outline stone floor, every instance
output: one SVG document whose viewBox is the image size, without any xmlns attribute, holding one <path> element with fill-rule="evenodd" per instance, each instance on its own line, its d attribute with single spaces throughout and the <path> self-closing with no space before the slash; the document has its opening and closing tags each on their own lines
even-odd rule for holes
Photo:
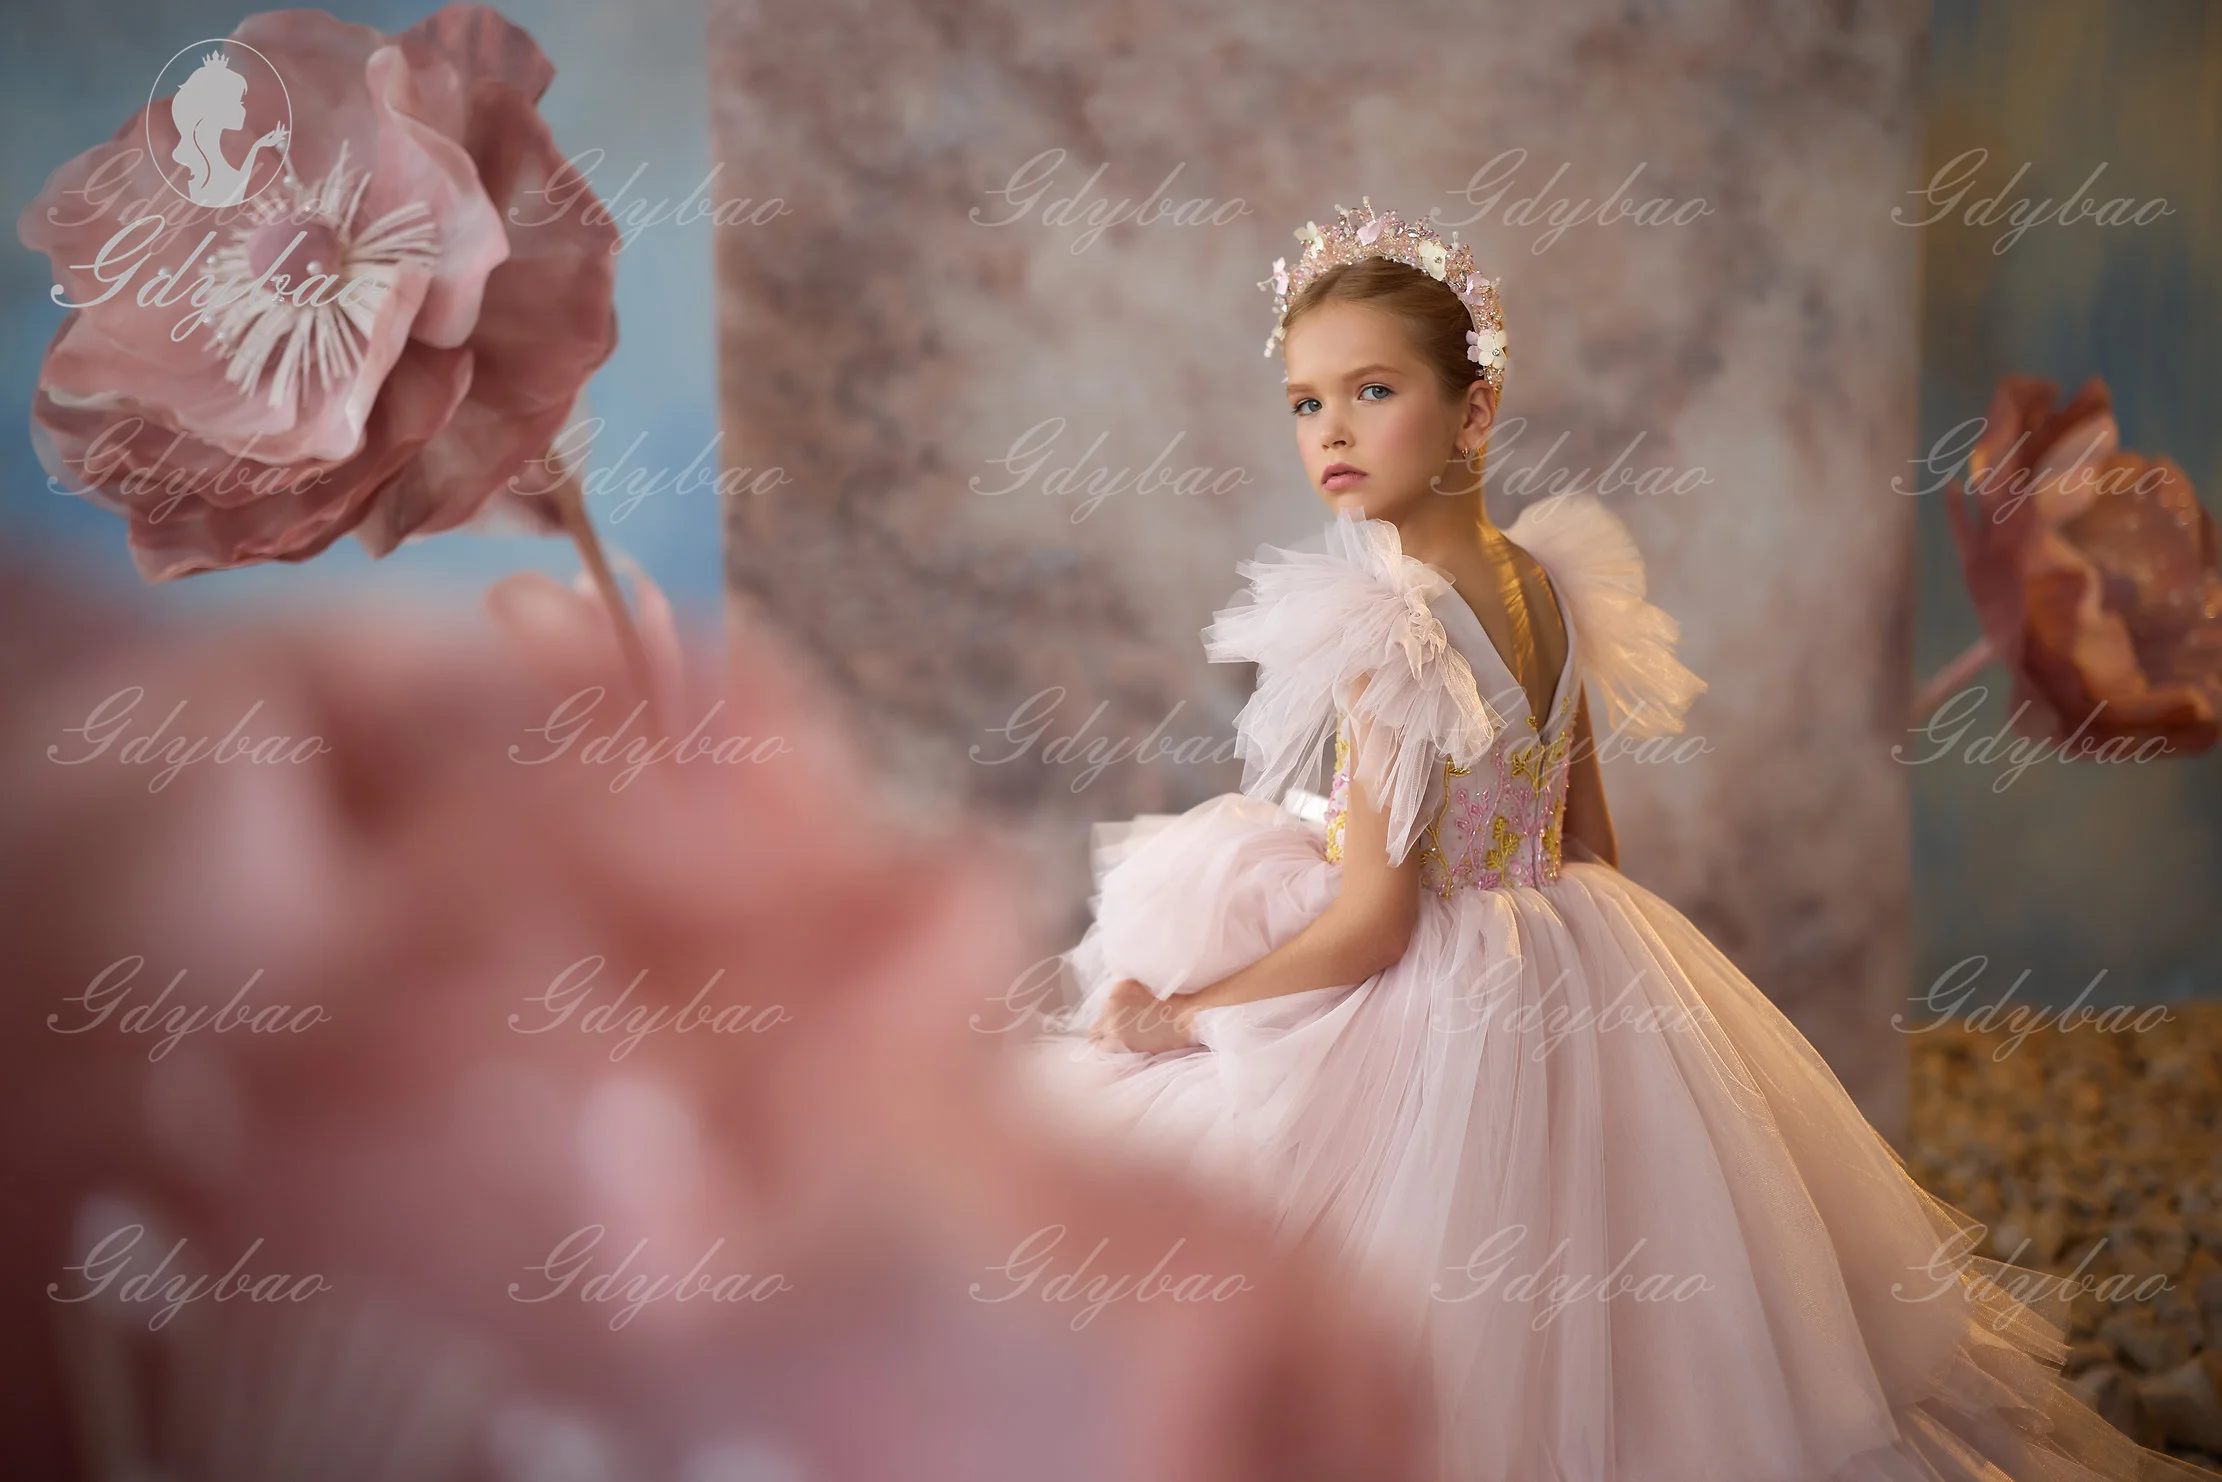
<svg viewBox="0 0 2222 1482">
<path fill-rule="evenodd" d="M 2222 1003 L 2149 1009 L 2116 1023 L 2047 1027 L 2017 1038 L 2009 1027 L 1980 1033 L 1958 1026 L 1914 1033 L 1907 1162 L 1927 1189 L 1990 1227 L 1981 1254 L 2059 1275 L 2074 1296 L 2068 1372 L 2099 1411 L 2139 1440 L 2222 1471 Z"/>
</svg>

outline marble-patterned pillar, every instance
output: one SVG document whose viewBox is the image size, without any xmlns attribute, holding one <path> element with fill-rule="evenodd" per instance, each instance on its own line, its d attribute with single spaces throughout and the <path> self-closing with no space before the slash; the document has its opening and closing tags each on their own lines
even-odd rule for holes
<svg viewBox="0 0 2222 1482">
<path fill-rule="evenodd" d="M 1490 487 L 1500 521 L 1551 488 L 1587 481 L 1625 515 L 1650 558 L 1654 598 L 1683 620 L 1688 662 L 1711 681 L 1679 760 L 1610 759 L 1606 773 L 1628 873 L 1682 908 L 1812 1036 L 1878 1126 L 1899 1135 L 1906 1046 L 1888 1022 L 1904 1001 L 1909 956 L 1907 779 L 1889 757 L 1906 700 L 1910 509 L 1890 488 L 1914 440 L 1917 239 L 1888 216 L 1920 170 L 1917 75 L 1924 6 L 1643 6 L 1130 0 L 1056 8 L 1008 0 L 836 7 L 802 0 L 711 0 L 714 141 L 726 186 L 784 201 L 786 214 L 719 233 L 721 389 L 727 462 L 786 475 L 769 493 L 733 497 L 726 526 L 736 611 L 789 631 L 850 697 L 891 772 L 913 796 L 976 802 L 1040 852 L 1043 905 L 1060 931 L 1084 920 L 1086 821 L 1183 808 L 1239 782 L 1225 742 L 1249 674 L 1204 664 L 1196 632 L 1235 588 L 1234 560 L 1321 523 L 1292 449 L 1259 281 L 1297 223 L 1359 198 L 1456 223 L 1503 286 L 1513 357 Z"/>
</svg>

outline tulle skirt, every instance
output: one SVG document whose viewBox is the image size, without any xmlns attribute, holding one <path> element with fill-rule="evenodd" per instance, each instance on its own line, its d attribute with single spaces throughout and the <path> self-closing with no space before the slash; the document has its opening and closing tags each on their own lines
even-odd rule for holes
<svg viewBox="0 0 2222 1482">
<path fill-rule="evenodd" d="M 1080 1001 L 1071 1029 L 1036 1046 L 1034 1066 L 1061 1108 L 1261 1204 L 1290 1238 L 1329 1241 L 1421 1333 L 1432 1360 L 1444 1477 L 1502 1482 L 1992 1482 L 1998 1479 L 2195 1478 L 2209 1474 L 2133 1444 L 2062 1382 L 2067 1300 L 2056 1279 L 1971 1255 L 1981 1227 L 1922 1191 L 1811 1045 L 1747 978 L 1674 908 L 1609 867 L 1572 862 L 1548 885 L 1422 896 L 1421 918 L 1403 958 L 1365 983 L 1199 1012 L 1201 1049 L 1156 1056 L 1092 1048 L 1081 1037 L 1116 980 L 1133 976 L 1162 994 L 1201 988 L 1284 942 L 1331 902 L 1340 879 L 1316 820 L 1232 793 L 1180 814 L 1098 826 L 1096 922 L 1069 957 Z"/>
</svg>

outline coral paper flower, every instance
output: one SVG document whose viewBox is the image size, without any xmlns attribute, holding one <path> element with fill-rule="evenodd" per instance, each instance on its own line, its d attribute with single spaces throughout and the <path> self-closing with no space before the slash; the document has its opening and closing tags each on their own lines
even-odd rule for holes
<svg viewBox="0 0 2222 1482">
<path fill-rule="evenodd" d="M 1969 457 L 1967 484 L 1949 486 L 1947 509 L 1986 639 L 1929 688 L 1938 700 L 1986 658 L 1999 658 L 2013 677 L 2016 710 L 2029 702 L 2023 730 L 2053 739 L 2081 737 L 2074 756 L 2110 740 L 2160 739 L 2175 753 L 2204 751 L 2216 744 L 2222 701 L 2222 594 L 2216 527 L 2177 464 L 2121 449 L 2108 390 L 2096 377 L 2057 411 L 2053 383 L 2011 376 L 1996 390 L 1985 430 Z"/>
<path fill-rule="evenodd" d="M 527 34 L 484 6 L 450 5 L 396 38 L 307 9 L 251 15 L 232 36 L 275 69 L 293 116 L 284 172 L 235 206 L 190 204 L 173 168 L 180 133 L 166 94 L 100 145 L 57 169 L 17 223 L 22 241 L 50 256 L 66 316 L 46 354 L 33 407 L 33 439 L 50 474 L 127 521 L 133 557 L 147 580 L 314 555 L 352 530 L 373 554 L 473 519 L 497 496 L 549 493 L 560 466 L 546 457 L 586 380 L 614 348 L 615 227 L 568 169 L 536 107 L 554 70 Z M 243 99 L 246 135 L 287 140 L 275 86 Z M 518 500 L 539 529 L 563 528 L 547 498 Z M 552 180 L 571 208 L 545 209 Z"/>
</svg>

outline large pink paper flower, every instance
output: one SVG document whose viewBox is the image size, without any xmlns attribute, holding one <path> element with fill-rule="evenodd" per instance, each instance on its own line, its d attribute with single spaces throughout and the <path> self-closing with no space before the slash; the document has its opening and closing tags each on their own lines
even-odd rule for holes
<svg viewBox="0 0 2222 1482">
<path fill-rule="evenodd" d="M 2178 464 L 2121 448 L 2109 390 L 2097 377 L 2056 409 L 2057 385 L 2036 378 L 2011 375 L 1995 391 L 1985 432 L 1969 454 L 1966 486 L 1948 485 L 1947 512 L 1986 638 L 1930 685 L 1924 700 L 1938 701 L 1990 657 L 2000 660 L 2012 678 L 2019 730 L 2034 737 L 2067 742 L 2070 757 L 2090 757 L 2106 742 L 2158 740 L 2177 755 L 2207 751 L 2222 732 L 2222 592 L 2216 528 Z"/>
<path fill-rule="evenodd" d="M 352 529 L 374 554 L 475 518 L 498 493 L 543 494 L 555 463 L 546 456 L 586 380 L 614 348 L 615 228 L 564 161 L 536 107 L 554 70 L 527 34 L 484 6 L 450 5 L 396 38 L 310 10 L 258 13 L 237 27 L 238 55 L 265 58 L 285 85 L 246 89 L 239 140 L 270 139 L 291 103 L 290 150 L 282 177 L 252 176 L 244 205 L 205 207 L 188 202 L 169 94 L 54 173 L 17 223 L 24 243 L 49 255 L 67 315 L 47 353 L 33 407 L 33 438 L 51 474 L 126 520 L 135 563 L 149 581 L 270 560 L 304 560 Z M 560 528 L 547 499 L 519 501 L 541 528 Z M 551 183 L 570 209 L 547 210 Z"/>
</svg>

